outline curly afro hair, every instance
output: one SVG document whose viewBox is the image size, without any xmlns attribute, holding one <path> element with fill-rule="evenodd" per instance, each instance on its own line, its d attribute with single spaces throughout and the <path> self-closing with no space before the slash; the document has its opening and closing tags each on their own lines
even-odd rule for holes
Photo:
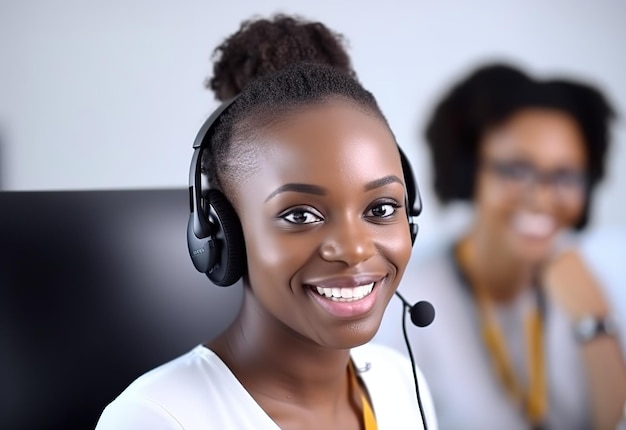
<svg viewBox="0 0 626 430">
<path fill-rule="evenodd" d="M 205 86 L 212 90 L 218 100 L 224 101 L 237 95 L 252 80 L 299 62 L 319 63 L 331 66 L 354 78 L 356 76 L 345 48 L 345 41 L 342 35 L 332 31 L 320 22 L 310 22 L 298 17 L 293 17 L 280 14 L 268 19 L 245 20 L 238 31 L 229 37 L 214 50 L 213 57 L 213 77 L 206 81 Z"/>
<path fill-rule="evenodd" d="M 491 64 L 479 68 L 454 86 L 435 107 L 432 117 L 427 124 L 425 136 L 430 149 L 434 168 L 434 186 L 436 194 L 441 203 L 445 204 L 455 200 L 472 201 L 474 196 L 475 180 L 477 174 L 479 146 L 484 133 L 488 130 L 503 123 L 520 110 L 530 108 L 549 108 L 568 114 L 578 125 L 583 135 L 587 159 L 588 186 L 585 207 L 581 218 L 575 226 L 579 230 L 585 227 L 589 218 L 589 205 L 594 187 L 603 179 L 605 171 L 605 160 L 610 138 L 609 125 L 615 115 L 613 109 L 605 97 L 598 89 L 586 84 L 560 79 L 541 81 L 532 78 L 522 71 L 507 64 Z"/>
</svg>

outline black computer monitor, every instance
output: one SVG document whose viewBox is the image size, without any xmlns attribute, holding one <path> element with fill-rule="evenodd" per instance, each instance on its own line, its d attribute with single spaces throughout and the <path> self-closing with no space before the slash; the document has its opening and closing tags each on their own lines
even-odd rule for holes
<svg viewBox="0 0 626 430">
<path fill-rule="evenodd" d="M 21 429 L 63 429 L 93 428 L 103 408 L 133 380 L 144 372 L 181 354 L 221 332 L 233 319 L 241 301 L 241 285 L 225 288 L 212 285 L 206 276 L 195 271 L 188 254 L 186 243 L 186 227 L 189 211 L 187 189 L 165 190 L 14 192 L 0 192 L 0 428 Z"/>
</svg>

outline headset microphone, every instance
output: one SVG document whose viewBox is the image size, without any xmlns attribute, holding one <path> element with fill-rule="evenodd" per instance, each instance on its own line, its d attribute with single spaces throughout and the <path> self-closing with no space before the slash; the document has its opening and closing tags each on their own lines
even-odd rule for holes
<svg viewBox="0 0 626 430">
<path fill-rule="evenodd" d="M 420 301 L 414 304 L 415 305 L 410 305 L 408 301 L 404 299 L 405 298 L 396 291 L 395 293 L 402 302 L 405 310 L 408 309 L 412 322 L 415 326 L 420 327 L 426 327 L 431 324 L 434 320 L 435 316 L 435 310 L 433 306 L 430 302 L 426 301 Z"/>
<path fill-rule="evenodd" d="M 419 388 L 415 361 L 408 338 L 406 330 L 406 311 L 408 310 L 413 324 L 419 327 L 425 327 L 429 325 L 433 322 L 435 315 L 435 310 L 431 303 L 424 301 L 417 302 L 416 304 L 412 305 L 396 290 L 395 294 L 402 302 L 403 307 L 402 318 L 402 329 L 405 342 L 411 363 L 417 399 L 424 430 L 428 429 L 426 420 L 419 392 Z"/>
</svg>

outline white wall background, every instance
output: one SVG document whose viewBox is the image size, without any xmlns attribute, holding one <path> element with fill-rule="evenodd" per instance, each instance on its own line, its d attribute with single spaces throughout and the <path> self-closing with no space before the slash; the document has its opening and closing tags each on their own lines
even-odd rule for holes
<svg viewBox="0 0 626 430">
<path fill-rule="evenodd" d="M 290 1 L 282 0 L 204 0 L 107 0 L 3 0 L 0 4 L 0 187 L 9 190 L 186 187 L 192 141 L 198 128 L 217 103 L 201 84 L 210 71 L 210 54 L 215 46 L 238 28 L 240 22 L 258 13 L 264 16 L 277 12 L 295 13 L 323 22 L 348 37 L 354 65 L 364 86 L 374 92 L 407 154 L 413 160 L 426 205 L 422 223 L 422 246 L 448 232 L 431 193 L 430 172 L 420 130 L 433 103 L 452 81 L 480 62 L 493 59 L 510 59 L 538 76 L 560 73 L 593 81 L 605 89 L 620 113 L 626 116 L 626 2 L 620 0 L 586 1 L 475 1 L 343 0 Z M 594 223 L 601 226 L 626 222 L 626 129 L 624 119 L 615 125 L 615 143 L 610 156 L 610 178 L 598 194 Z"/>
</svg>

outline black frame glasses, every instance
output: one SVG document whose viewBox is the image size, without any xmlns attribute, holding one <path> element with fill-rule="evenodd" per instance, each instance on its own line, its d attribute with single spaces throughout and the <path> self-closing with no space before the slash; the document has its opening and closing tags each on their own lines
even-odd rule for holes
<svg viewBox="0 0 626 430">
<path fill-rule="evenodd" d="M 480 165 L 499 178 L 511 185 L 515 185 L 527 192 L 534 188 L 537 184 L 548 185 L 555 191 L 557 195 L 563 198 L 579 198 L 585 195 L 588 185 L 588 178 L 586 172 L 579 169 L 571 168 L 560 168 L 548 171 L 540 169 L 528 161 L 522 160 L 485 160 Z"/>
</svg>

